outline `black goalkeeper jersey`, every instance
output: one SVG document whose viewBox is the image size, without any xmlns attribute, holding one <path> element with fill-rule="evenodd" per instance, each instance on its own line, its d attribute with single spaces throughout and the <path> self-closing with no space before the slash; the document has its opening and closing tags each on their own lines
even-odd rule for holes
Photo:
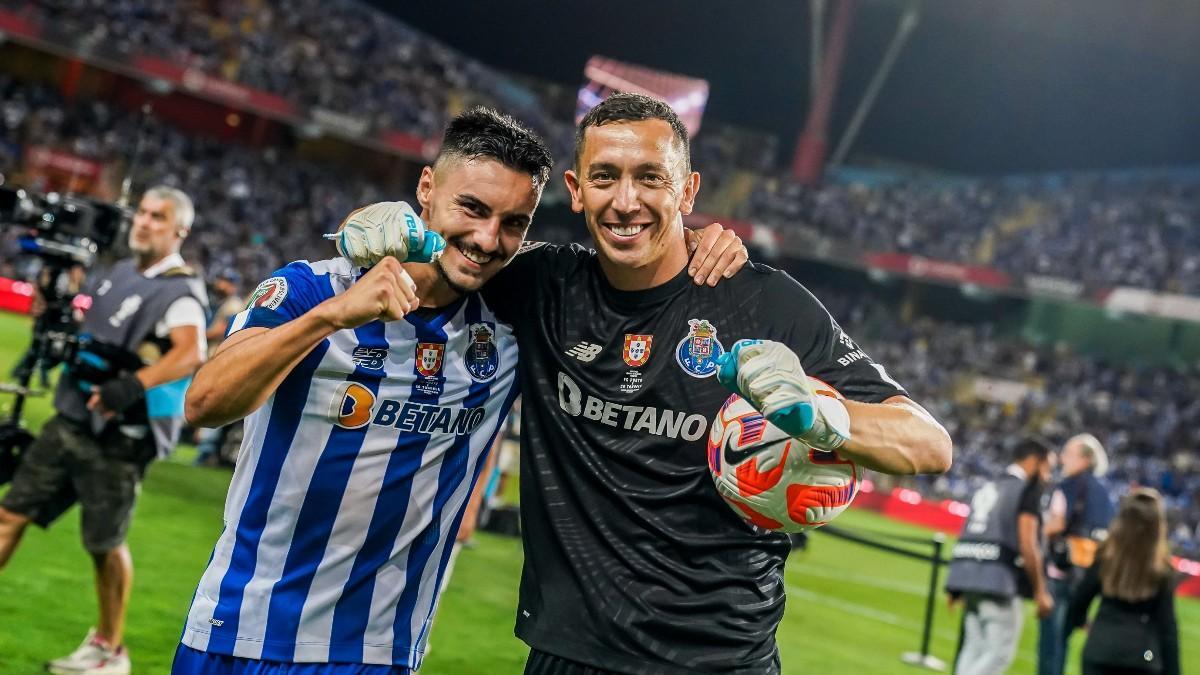
<svg viewBox="0 0 1200 675">
<path fill-rule="evenodd" d="M 714 359 L 741 338 L 773 339 L 787 344 L 801 357 L 804 369 L 855 401 L 878 402 L 905 392 L 843 332 L 820 303 L 787 273 L 752 264 L 714 288 L 695 285 L 685 271 L 669 282 L 645 291 L 619 291 L 606 282 L 593 252 L 578 246 L 532 245 L 484 288 L 487 304 L 515 328 L 519 344 L 522 391 L 521 511 L 525 556 L 515 634 L 536 649 L 596 667 L 627 673 L 778 672 L 774 633 L 784 611 L 783 565 L 790 548 L 785 535 L 755 530 L 719 498 L 707 468 L 706 443 L 710 422 L 730 393 L 716 381 Z"/>
</svg>

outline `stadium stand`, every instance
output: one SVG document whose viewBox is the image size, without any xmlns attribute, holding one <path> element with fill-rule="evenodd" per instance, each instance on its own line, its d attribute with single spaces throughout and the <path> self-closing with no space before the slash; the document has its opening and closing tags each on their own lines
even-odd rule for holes
<svg viewBox="0 0 1200 675">
<path fill-rule="evenodd" d="M 1184 371 L 1119 365 L 1073 353 L 1067 348 L 1042 348 L 1016 338 L 999 336 L 993 323 L 966 324 L 921 317 L 904 321 L 896 307 L 866 293 L 816 286 L 811 288 L 875 360 L 879 361 L 945 424 L 956 444 L 956 462 L 945 476 L 920 476 L 916 486 L 924 495 L 967 502 L 977 488 L 1005 469 L 1007 442 L 1033 432 L 1060 443 L 1081 430 L 1095 434 L 1108 450 L 1112 463 L 1104 481 L 1117 496 L 1135 485 L 1153 487 L 1165 494 L 1170 514 L 1171 540 L 1179 554 L 1194 557 L 1200 552 L 1200 468 L 1194 448 L 1200 447 L 1200 370 L 1195 365 Z M 981 379 L 1015 385 L 1016 395 L 1003 398 L 982 393 Z"/>
<path fill-rule="evenodd" d="M 183 254 L 209 271 L 235 266 L 246 279 L 260 279 L 291 257 L 321 258 L 329 255 L 330 246 L 312 234 L 331 230 L 354 207 L 383 199 L 383 189 L 367 180 L 357 180 L 275 149 L 259 151 L 186 134 L 153 121 L 146 130 L 145 146 L 153 148 L 136 170 L 135 182 L 142 185 L 151 180 L 185 188 L 198 206 L 195 233 L 187 240 Z M 0 74 L 0 147 L 4 148 L 0 171 L 21 178 L 13 169 L 21 147 L 33 146 L 48 147 L 119 165 L 135 145 L 139 126 L 136 116 L 98 100 L 67 107 L 56 92 L 46 87 L 20 84 Z M 412 200 L 408 194 L 389 195 Z"/>
<path fill-rule="evenodd" d="M 803 227 L 861 250 L 904 252 L 946 261 L 994 267 L 1013 276 L 1042 275 L 1070 279 L 1094 286 L 1127 286 L 1188 295 L 1200 293 L 1200 178 L 1184 173 L 1176 178 L 1163 175 L 1117 177 L 1092 175 L 1013 181 L 961 181 L 932 190 L 929 181 L 872 186 L 829 184 L 810 189 L 783 176 L 761 182 L 738 215 L 782 228 Z"/>
<path fill-rule="evenodd" d="M 894 251 L 1002 269 L 1012 274 L 1045 274 L 1100 285 L 1124 285 L 1200 295 L 1200 181 L 1194 177 L 1113 179 L 1089 176 L 1039 181 L 957 181 L 937 189 L 912 181 L 870 187 L 834 184 L 808 189 L 784 177 L 765 178 L 774 150 L 769 144 L 751 147 L 713 127 L 697 138 L 695 164 L 705 174 L 706 190 L 729 185 L 732 168 L 752 178 L 743 199 L 730 198 L 731 213 L 784 230 L 804 229 L 858 251 Z M 1081 429 L 1098 435 L 1111 451 L 1113 467 L 1106 480 L 1118 494 L 1134 483 L 1163 489 L 1171 508 L 1172 541 L 1181 555 L 1200 556 L 1200 468 L 1194 458 L 1200 443 L 1200 372 L 1140 368 L 1041 347 L 1000 335 L 993 324 L 957 324 L 925 318 L 901 320 L 896 309 L 867 295 L 831 288 L 814 289 L 857 338 L 946 423 L 959 448 L 953 472 L 917 484 L 926 495 L 964 500 L 983 479 L 999 471 L 1004 441 L 1022 431 L 1038 431 L 1058 440 Z M 170 0 L 134 3 L 63 0 L 36 3 L 0 0 L 0 9 L 75 30 L 89 42 L 128 53 L 153 53 L 257 89 L 285 94 L 304 106 L 369 117 L 375 128 L 397 128 L 428 137 L 439 129 L 449 110 L 469 99 L 497 102 L 550 136 L 560 164 L 570 159 L 571 126 L 562 102 L 503 105 L 517 98 L 482 65 L 354 2 L 298 2 L 282 13 L 266 2 L 207 2 L 180 13 Z M 151 152 L 136 169 L 135 184 L 166 183 L 188 189 L 198 205 L 197 224 L 184 255 L 207 270 L 236 267 L 246 279 L 259 279 L 289 259 L 325 257 L 331 248 L 316 235 L 331 230 L 351 208 L 381 199 L 412 199 L 409 186 L 399 189 L 302 158 L 286 147 L 255 148 L 216 141 L 151 120 L 146 132 Z M 120 106 L 83 97 L 67 102 L 56 90 L 0 75 L 0 173 L 22 179 L 22 152 L 31 146 L 50 147 L 118 166 L 127 157 L 138 132 L 137 115 Z M 982 376 L 1019 384 L 1025 393 L 1018 403 L 962 395 L 962 383 Z M 564 242 L 584 234 L 575 222 L 539 223 L 538 237 Z M 0 276 L 29 278 L 9 241 L 0 255 Z M 364 30 L 338 30 L 352 24 Z"/>
<path fill-rule="evenodd" d="M 762 148 L 719 131 L 710 131 L 697 138 L 695 163 L 706 174 L 706 194 L 718 192 L 732 165 L 752 170 L 757 188 L 722 214 L 766 223 L 780 229 L 806 228 L 860 250 L 903 252 L 956 263 L 989 266 L 1014 276 L 1047 275 L 1098 286 L 1123 286 L 1200 296 L 1200 178 L 1077 176 L 1018 181 L 964 181 L 932 191 L 927 181 L 873 186 L 830 184 L 811 189 L 768 170 L 775 147 Z M 127 55 L 150 54 L 259 90 L 278 94 L 307 109 L 330 112 L 376 129 L 399 129 L 425 138 L 436 137 L 448 113 L 472 101 L 491 103 L 513 112 L 550 139 L 561 169 L 569 155 L 572 131 L 568 103 L 546 86 L 521 84 L 364 5 L 349 0 L 289 2 L 286 12 L 266 1 L 188 4 L 185 12 L 175 0 L 132 3 L 67 0 L 33 3 L 22 0 L 0 0 L 0 8 L 79 37 L 82 45 L 100 45 Z M 550 200 L 562 198 L 558 184 Z"/>
<path fill-rule="evenodd" d="M 151 54 L 257 89 L 282 95 L 299 104 L 367 118 L 376 126 L 419 132 L 428 137 L 443 127 L 447 92 L 477 87 L 488 79 L 480 77 L 475 63 L 395 21 L 381 21 L 376 11 L 346 0 L 289 2 L 286 8 L 265 1 L 241 2 L 186 3 L 169 0 L 133 3 L 74 0 L 32 3 L 6 0 L 0 6 L 80 37 L 84 44 L 103 45 L 127 55 Z"/>
</svg>

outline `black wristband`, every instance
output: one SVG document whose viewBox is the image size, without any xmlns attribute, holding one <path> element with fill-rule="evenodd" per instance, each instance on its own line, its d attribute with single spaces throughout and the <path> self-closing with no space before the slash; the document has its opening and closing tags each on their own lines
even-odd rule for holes
<svg viewBox="0 0 1200 675">
<path fill-rule="evenodd" d="M 122 412 L 143 398 L 145 393 L 145 389 L 140 381 L 134 374 L 130 373 L 109 381 L 101 386 L 99 392 L 101 402 L 106 410 L 116 413 Z"/>
</svg>

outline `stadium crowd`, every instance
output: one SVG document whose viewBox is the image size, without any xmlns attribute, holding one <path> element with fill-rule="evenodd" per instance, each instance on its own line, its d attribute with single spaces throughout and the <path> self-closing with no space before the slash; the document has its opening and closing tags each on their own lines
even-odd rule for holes
<svg viewBox="0 0 1200 675">
<path fill-rule="evenodd" d="M 476 63 L 395 21 L 380 21 L 378 13 L 359 2 L 300 0 L 283 5 L 260 0 L 186 3 L 170 0 L 107 2 L 100 0 L 56 0 L 33 3 L 22 0 L 2 0 L 0 7 L 57 27 L 64 34 L 79 36 L 80 44 L 98 46 L 129 56 L 152 55 L 253 88 L 277 94 L 303 106 L 328 110 L 355 117 L 364 117 L 378 128 L 415 132 L 426 137 L 436 134 L 443 125 L 449 92 L 480 87 L 486 80 Z"/>
<path fill-rule="evenodd" d="M 1117 497 L 1135 486 L 1153 487 L 1164 494 L 1171 523 L 1170 540 L 1179 554 L 1197 557 L 1200 551 L 1200 364 L 1194 364 L 1186 371 L 1112 364 L 1062 348 L 1039 347 L 1017 338 L 998 335 L 992 323 L 966 324 L 922 317 L 907 321 L 900 318 L 897 307 L 868 294 L 814 286 L 813 290 L 874 359 L 881 363 L 945 424 L 956 444 L 955 461 L 949 474 L 918 477 L 917 488 L 928 496 L 968 502 L 977 489 L 1003 471 L 1009 460 L 1009 444 L 1027 433 L 1035 433 L 1060 444 L 1075 433 L 1090 432 L 1104 444 L 1110 459 L 1110 469 L 1102 480 Z"/>
<path fill-rule="evenodd" d="M 1081 175 L 1067 178 L 1013 181 L 989 180 L 957 182 L 932 189 L 929 182 L 903 182 L 876 186 L 829 184 L 811 188 L 784 177 L 761 181 L 743 207 L 742 217 L 780 228 L 805 228 L 814 234 L 843 242 L 858 250 L 903 252 L 958 263 L 990 266 L 1015 276 L 1046 275 L 1097 286 L 1127 286 L 1188 295 L 1200 295 L 1200 177 L 1114 177 Z"/>
<path fill-rule="evenodd" d="M 898 251 L 954 262 L 988 265 L 1016 276 L 1047 275 L 1102 286 L 1122 285 L 1197 296 L 1200 288 L 1200 179 L 1120 179 L 1090 176 L 1019 181 L 958 181 L 934 191 L 926 181 L 872 186 L 830 184 L 811 188 L 769 171 L 776 148 L 737 140 L 711 129 L 695 143 L 696 165 L 704 171 L 709 195 L 721 184 L 727 167 L 734 164 L 766 177 L 732 214 L 785 229 L 808 229 L 861 250 Z M 99 45 L 129 55 L 155 55 L 250 87 L 279 94 L 306 108 L 318 108 L 361 119 L 375 128 L 401 130 L 424 137 L 436 137 L 449 111 L 474 100 L 510 110 L 548 138 L 561 167 L 569 154 L 572 131 L 569 99 L 549 86 L 515 81 L 359 2 L 302 0 L 287 3 L 287 11 L 269 1 L 190 3 L 183 12 L 179 0 L 135 2 L 0 0 L 0 7 L 81 37 L 82 45 Z M 562 198 L 557 187 L 550 199 Z"/>
<path fill-rule="evenodd" d="M 214 274 L 233 267 L 246 279 L 259 279 L 293 258 L 325 258 L 333 248 L 313 233 L 331 232 L 348 212 L 357 206 L 384 199 L 384 188 L 370 181 L 311 163 L 280 149 L 256 150 L 183 133 L 153 120 L 145 127 L 144 151 L 133 172 L 136 185 L 160 183 L 185 188 L 197 205 L 196 224 L 182 251 L 187 259 Z M 48 147 L 96 160 L 113 169 L 125 167 L 137 143 L 139 117 L 97 100 L 66 107 L 57 92 L 47 87 L 24 84 L 0 74 L 0 173 L 37 190 L 43 187 L 35 181 L 25 181 L 19 170 L 22 147 Z M 389 199 L 412 199 L 408 192 L 387 191 Z M 5 255 L 5 264 L 12 264 L 12 255 Z"/>
<path fill-rule="evenodd" d="M 1112 468 L 1105 480 L 1119 493 L 1132 483 L 1162 489 L 1171 507 L 1173 543 L 1181 553 L 1200 556 L 1200 469 L 1194 457 L 1200 445 L 1200 372 L 1179 373 L 1120 366 L 995 335 L 992 326 L 899 320 L 894 307 L 835 289 L 815 289 L 839 319 L 948 427 L 958 447 L 952 473 L 920 482 L 926 494 L 962 499 L 1001 468 L 1005 440 L 1032 429 L 1058 440 L 1083 429 L 1097 435 L 1111 452 Z M 870 188 L 831 184 L 811 189 L 781 178 L 761 182 L 747 202 L 750 217 L 781 228 L 802 227 L 866 250 L 895 250 L 968 263 L 990 264 L 1014 274 L 1045 274 L 1104 285 L 1121 284 L 1200 295 L 1200 180 L 1110 180 L 1086 177 L 1042 184 L 973 181 L 934 190 L 910 182 Z M 123 49 L 159 53 L 266 90 L 287 91 L 311 105 L 399 116 L 387 124 L 429 134 L 440 126 L 447 107 L 446 90 L 476 86 L 477 65 L 394 22 L 377 22 L 363 5 L 338 1 L 336 11 L 307 0 L 281 14 L 263 2 L 206 4 L 207 12 L 172 12 L 173 2 L 132 3 L 63 0 L 38 4 L 37 11 Z M 412 199 L 410 186 L 390 186 L 305 160 L 282 148 L 253 149 L 186 134 L 151 120 L 134 184 L 166 183 L 189 191 L 197 204 L 197 223 L 183 250 L 185 257 L 212 274 L 232 268 L 248 280 L 260 279 L 289 259 L 326 257 L 332 248 L 316 234 L 330 231 L 353 207 L 385 199 Z M 22 148 L 42 145 L 123 168 L 139 133 L 137 116 L 96 99 L 66 103 L 54 89 L 0 76 L 0 174 L 21 179 Z M 709 180 L 709 168 L 732 162 L 762 172 L 768 163 L 760 151 L 744 157 L 728 136 L 699 137 L 696 164 Z M 1000 402 L 962 393 L 964 381 L 978 375 L 1021 383 L 1027 387 L 1019 402 Z M 569 158 L 571 124 L 542 114 L 540 127 L 552 135 L 559 162 Z M 10 238 L 0 254 L 0 274 L 23 276 Z M 543 220 L 535 236 L 560 241 L 571 237 Z M 0 0 L 0 6 L 30 11 L 28 3 Z M 363 31 L 327 30 L 332 25 L 361 24 Z"/>
</svg>

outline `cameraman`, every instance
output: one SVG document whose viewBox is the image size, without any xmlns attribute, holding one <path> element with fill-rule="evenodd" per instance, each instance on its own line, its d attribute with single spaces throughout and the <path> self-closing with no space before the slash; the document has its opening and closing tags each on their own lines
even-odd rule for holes
<svg viewBox="0 0 1200 675">
<path fill-rule="evenodd" d="M 133 257 L 91 272 L 84 289 L 93 300 L 82 325 L 83 341 L 78 357 L 62 372 L 55 396 L 56 415 L 47 422 L 39 439 L 30 446 L 13 478 L 11 489 L 0 501 L 0 569 L 6 564 L 30 521 L 45 528 L 78 500 L 81 505 L 82 542 L 94 561 L 99 607 L 98 624 L 74 653 L 47 664 L 51 672 L 90 673 L 129 673 L 129 658 L 121 640 L 132 577 L 132 560 L 125 542 L 142 476 L 149 461 L 172 450 L 183 422 L 183 395 L 192 374 L 205 358 L 205 292 L 203 284 L 185 264 L 178 251 L 192 224 L 194 211 L 190 197 L 175 188 L 155 187 L 143 194 L 127 241 Z"/>
</svg>

